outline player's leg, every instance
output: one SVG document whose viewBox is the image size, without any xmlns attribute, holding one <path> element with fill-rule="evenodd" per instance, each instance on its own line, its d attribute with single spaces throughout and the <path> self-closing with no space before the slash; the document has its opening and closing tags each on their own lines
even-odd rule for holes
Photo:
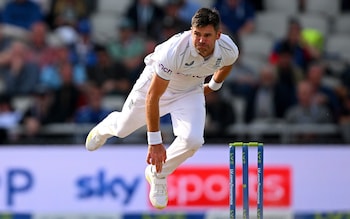
<svg viewBox="0 0 350 219">
<path fill-rule="evenodd" d="M 195 153 L 204 143 L 204 139 L 205 113 L 206 115 L 205 106 L 205 101 L 203 93 L 195 93 L 185 97 L 181 99 L 177 102 L 171 107 L 176 107 L 174 111 L 171 112 L 174 134 L 176 137 L 172 144 L 168 147 L 167 152 L 167 160 L 163 166 L 162 171 L 159 175 L 165 177 L 172 173 L 176 168 Z"/>
<path fill-rule="evenodd" d="M 172 172 L 182 163 L 188 158 L 192 156 L 202 145 L 204 142 L 203 136 L 204 132 L 205 110 L 203 92 L 198 93 L 194 92 L 183 96 L 169 105 L 165 106 L 165 110 L 171 113 L 172 121 L 174 128 L 174 132 L 177 137 L 167 150 L 167 159 L 164 165 L 161 173 L 155 173 L 155 168 L 151 165 L 147 166 L 145 172 L 146 177 L 151 186 L 149 197 L 153 206 L 160 209 L 166 207 L 168 200 L 166 178 Z"/>
<path fill-rule="evenodd" d="M 109 137 L 115 136 L 120 138 L 124 138 L 133 132 L 137 129 L 145 125 L 145 96 L 143 93 L 136 91 L 132 91 L 129 95 L 124 104 L 121 112 L 115 111 L 111 113 L 102 121 L 93 128 L 88 135 L 86 141 L 86 148 L 90 151 L 95 150 L 102 146 L 106 142 Z"/>
</svg>

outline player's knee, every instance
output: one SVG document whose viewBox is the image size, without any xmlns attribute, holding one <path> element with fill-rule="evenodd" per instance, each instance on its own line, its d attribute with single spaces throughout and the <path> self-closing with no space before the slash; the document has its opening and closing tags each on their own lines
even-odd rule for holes
<svg viewBox="0 0 350 219">
<path fill-rule="evenodd" d="M 191 136 L 189 137 L 188 137 L 184 139 L 185 141 L 186 146 L 191 150 L 195 151 L 194 152 L 198 150 L 204 143 L 204 139 L 203 137 Z"/>
<path fill-rule="evenodd" d="M 128 136 L 129 134 L 129 133 L 124 131 L 120 129 L 117 129 L 115 133 L 115 136 L 119 138 L 124 138 Z"/>
</svg>

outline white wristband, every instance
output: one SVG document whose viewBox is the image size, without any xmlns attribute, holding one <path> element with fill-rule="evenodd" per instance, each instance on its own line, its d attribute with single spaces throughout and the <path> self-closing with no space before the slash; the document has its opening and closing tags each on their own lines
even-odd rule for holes
<svg viewBox="0 0 350 219">
<path fill-rule="evenodd" d="M 157 132 L 147 132 L 147 140 L 149 145 L 153 145 L 160 144 L 162 143 L 162 139 L 161 132 L 159 131 L 155 131 Z"/>
<path fill-rule="evenodd" d="M 215 81 L 212 77 L 208 84 L 208 86 L 211 90 L 216 91 L 220 89 L 222 87 L 223 83 L 224 82 L 219 83 L 215 82 Z"/>
</svg>

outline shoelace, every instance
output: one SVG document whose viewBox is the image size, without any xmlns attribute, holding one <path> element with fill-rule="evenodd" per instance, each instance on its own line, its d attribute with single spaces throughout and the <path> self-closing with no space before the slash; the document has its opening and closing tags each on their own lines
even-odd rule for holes
<svg viewBox="0 0 350 219">
<path fill-rule="evenodd" d="M 166 194 L 166 185 L 164 184 L 155 184 L 155 194 L 158 196 L 162 196 Z"/>
<path fill-rule="evenodd" d="M 166 186 L 166 179 L 164 178 L 158 178 L 153 172 L 153 174 L 154 182 L 153 180 L 154 185 L 154 190 L 156 195 L 158 196 L 162 196 L 166 194 L 167 187 Z"/>
</svg>

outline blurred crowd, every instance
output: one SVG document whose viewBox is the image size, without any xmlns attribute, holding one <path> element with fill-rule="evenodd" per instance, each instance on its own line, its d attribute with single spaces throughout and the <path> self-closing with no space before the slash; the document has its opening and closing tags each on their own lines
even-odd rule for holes
<svg viewBox="0 0 350 219">
<path fill-rule="evenodd" d="M 191 18 L 195 11 L 202 6 L 199 1 L 189 0 L 165 0 L 161 2 L 150 0 L 133 0 L 111 28 L 115 30 L 115 36 L 106 42 L 100 42 L 92 36 L 93 28 L 91 17 L 98 9 L 98 0 L 9 0 L 4 3 L 0 12 L 0 144 L 44 143 L 39 137 L 42 129 L 45 125 L 58 123 L 95 124 L 102 120 L 112 109 L 105 107 L 102 101 L 105 96 L 118 96 L 125 97 L 143 69 L 143 58 L 154 49 L 156 45 L 176 33 L 189 29 Z M 350 75 L 349 60 L 345 60 L 345 67 L 340 74 L 335 74 L 328 64 L 319 41 L 308 43 L 303 36 L 303 28 L 297 18 L 291 18 L 286 27 L 285 37 L 276 40 L 265 63 L 258 71 L 254 70 L 239 59 L 225 83 L 223 90 L 207 97 L 207 108 L 208 114 L 206 134 L 208 138 L 230 137 L 226 130 L 230 125 L 240 122 L 247 124 L 284 122 L 292 124 L 339 124 L 343 127 L 350 126 Z M 211 6 L 217 8 L 221 15 L 223 31 L 231 36 L 242 52 L 240 40 L 256 30 L 256 14 L 264 10 L 264 0 L 213 0 Z M 240 119 L 236 113 L 235 106 L 231 100 L 238 97 L 244 101 L 244 112 Z M 31 99 L 24 109 L 17 109 L 14 100 L 25 97 Z M 325 76 L 330 76 L 340 82 L 331 86 L 322 82 Z M 349 8 L 346 1 L 342 1 L 342 13 L 348 12 Z M 298 0 L 302 11 L 305 0 Z M 161 121 L 167 123 L 172 122 L 165 118 Z M 14 130 L 22 127 L 20 134 Z M 348 141 L 345 134 L 344 142 Z"/>
</svg>

